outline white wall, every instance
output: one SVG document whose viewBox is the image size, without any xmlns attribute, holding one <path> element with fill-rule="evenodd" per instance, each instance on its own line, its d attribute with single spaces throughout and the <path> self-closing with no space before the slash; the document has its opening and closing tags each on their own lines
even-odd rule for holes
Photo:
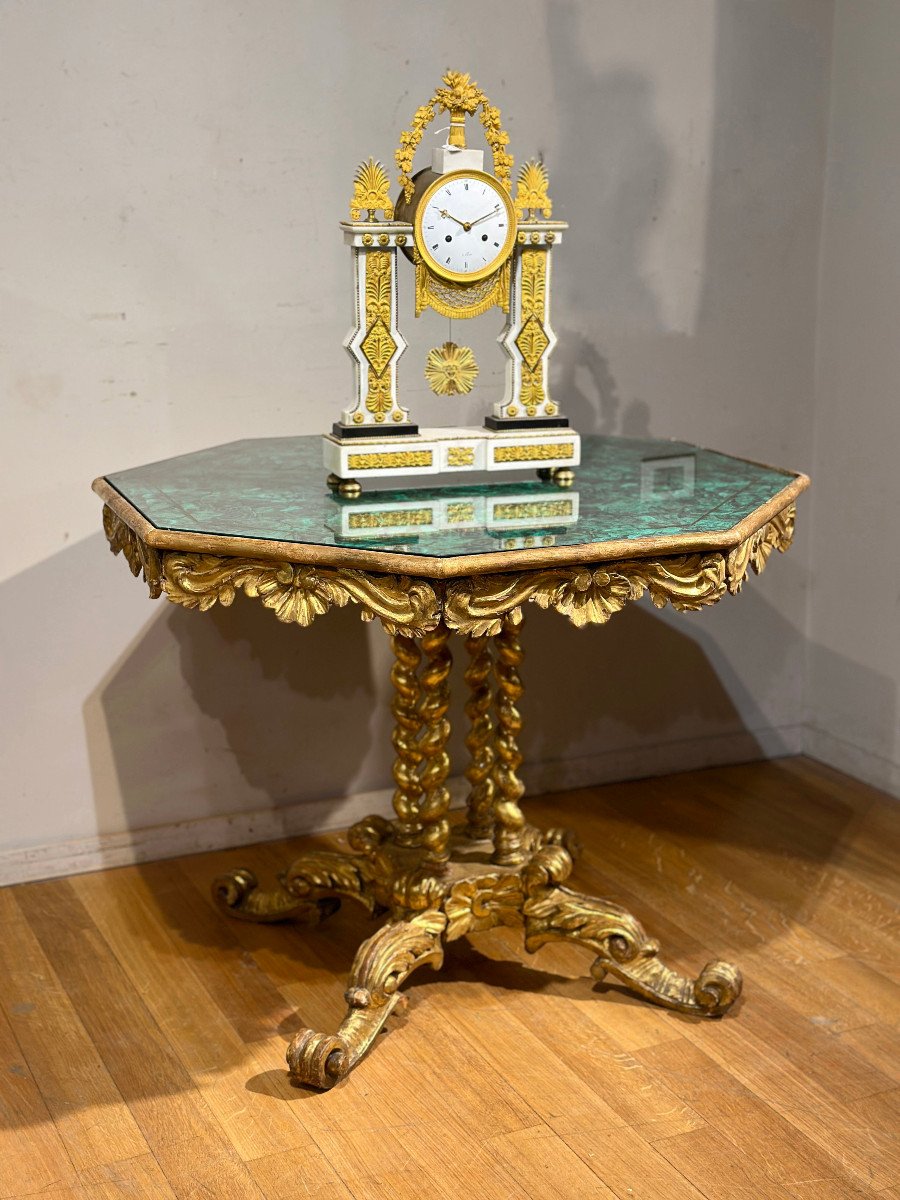
<svg viewBox="0 0 900 1200">
<path fill-rule="evenodd" d="M 817 757 L 900 795 L 900 535 L 897 530 L 900 513 L 900 338 L 897 333 L 900 298 L 900 7 L 895 0 L 866 0 L 862 5 L 840 0 L 836 8 L 827 178 L 825 194 L 817 365 L 817 404 L 815 434 L 809 679 L 810 749 Z"/>
<path fill-rule="evenodd" d="M 545 152 L 557 212 L 573 222 L 556 269 L 556 387 L 581 431 L 676 436 L 797 469 L 810 470 L 817 268 L 825 149 L 832 7 L 817 0 L 613 0 L 432 4 L 393 0 L 365 16 L 361 4 L 217 0 L 10 0 L 0 7 L 2 162 L 0 173 L 0 381 L 6 435 L 0 621 L 5 706 L 2 841 L 17 860 L 27 851 L 42 872 L 55 845 L 161 848 L 147 828 L 223 816 L 212 841 L 344 820 L 390 782 L 385 638 L 343 611 L 305 631 L 285 629 L 249 602 L 202 616 L 149 600 L 121 563 L 107 553 L 89 480 L 98 474 L 243 436 L 318 433 L 344 404 L 351 373 L 339 344 L 349 322 L 346 253 L 337 231 L 357 162 L 372 153 L 389 163 L 398 133 L 448 65 L 470 70 L 504 111 L 517 158 Z M 578 633 L 554 615 L 529 616 L 525 748 L 535 788 L 801 748 L 809 506 L 801 500 L 797 548 L 738 598 L 692 618 L 633 608 L 606 629 Z M 447 330 L 431 313 L 414 326 L 402 379 L 421 422 L 448 418 L 419 381 L 415 360 Z M 471 331 L 486 389 L 462 415 L 478 421 L 501 377 L 488 319 Z M 335 809 L 315 802 L 349 796 Z"/>
</svg>

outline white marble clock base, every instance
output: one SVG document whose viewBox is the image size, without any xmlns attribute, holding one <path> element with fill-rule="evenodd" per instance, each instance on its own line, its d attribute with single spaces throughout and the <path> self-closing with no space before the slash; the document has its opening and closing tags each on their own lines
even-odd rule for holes
<svg viewBox="0 0 900 1200">
<path fill-rule="evenodd" d="M 323 464 L 335 479 L 332 485 L 346 495 L 358 494 L 359 489 L 342 487 L 357 480 L 394 477 L 415 477 L 442 474 L 520 470 L 532 467 L 550 475 L 563 486 L 569 486 L 574 478 L 572 469 L 580 463 L 580 436 L 567 427 L 494 431 L 479 427 L 444 427 L 420 430 L 418 435 L 341 439 L 329 434 L 323 435 Z"/>
</svg>

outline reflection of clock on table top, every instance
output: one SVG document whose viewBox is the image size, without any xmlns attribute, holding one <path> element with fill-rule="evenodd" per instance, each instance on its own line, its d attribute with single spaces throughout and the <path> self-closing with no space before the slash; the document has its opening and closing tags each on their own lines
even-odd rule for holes
<svg viewBox="0 0 900 1200">
<path fill-rule="evenodd" d="M 416 110 L 409 130 L 402 132 L 395 158 L 400 171 L 401 194 L 394 205 L 387 173 L 373 158 L 358 168 L 348 221 L 340 225 L 353 260 L 353 328 L 344 343 L 355 366 L 354 398 L 322 442 L 330 487 L 349 499 L 361 494 L 361 480 L 536 468 L 541 477 L 568 488 L 580 459 L 580 441 L 549 392 L 548 360 L 557 340 L 550 324 L 550 257 L 567 225 L 551 219 L 547 172 L 540 161 L 525 162 L 512 195 L 512 160 L 499 111 L 466 75 L 449 71 L 429 102 Z M 398 361 L 407 347 L 398 325 L 398 263 L 403 257 L 414 265 L 415 316 L 427 308 L 456 320 L 473 319 L 497 307 L 507 316 L 499 341 L 506 358 L 505 391 L 481 426 L 420 429 L 399 399 Z M 423 373 L 434 392 L 447 398 L 468 393 L 477 385 L 478 367 L 471 349 L 448 341 L 429 350 Z M 431 166 L 412 175 L 413 158 L 426 129 L 441 111 L 451 114 L 448 143 L 433 150 Z M 465 121 L 477 113 L 492 155 L 492 171 L 485 170 L 484 151 L 466 146 Z"/>
</svg>

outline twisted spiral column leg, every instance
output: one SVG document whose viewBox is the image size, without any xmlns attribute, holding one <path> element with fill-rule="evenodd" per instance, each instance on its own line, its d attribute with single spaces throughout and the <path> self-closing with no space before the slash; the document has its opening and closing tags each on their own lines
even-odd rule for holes
<svg viewBox="0 0 900 1200">
<path fill-rule="evenodd" d="M 465 644 L 469 660 L 464 677 L 469 690 L 469 698 L 465 706 L 469 729 L 465 742 L 469 755 L 469 764 L 465 772 L 469 785 L 465 834 L 472 840 L 492 839 L 494 826 L 493 804 L 494 794 L 494 761 L 491 677 L 493 666 L 490 637 L 467 636 Z"/>
<path fill-rule="evenodd" d="M 395 921 L 383 927 L 360 946 L 354 962 L 346 995 L 348 1013 L 335 1034 L 326 1034 L 307 1029 L 298 1032 L 288 1046 L 287 1061 L 292 1081 L 328 1089 L 344 1078 L 366 1052 L 401 998 L 399 988 L 413 970 L 428 963 L 438 970 L 443 962 L 442 936 L 447 924 L 447 916 L 435 909 L 429 909 L 408 920 Z"/>
<path fill-rule="evenodd" d="M 391 670 L 391 681 L 395 690 L 391 708 L 395 723 L 392 739 L 395 752 L 393 776 L 396 785 L 393 797 L 393 805 L 396 815 L 393 838 L 396 843 L 403 846 L 419 846 L 422 829 L 420 811 L 422 787 L 418 772 L 423 757 L 419 742 L 424 719 L 420 710 L 421 690 L 418 675 L 421 653 L 419 646 L 412 637 L 396 634 L 390 638 L 395 660 Z"/>
<path fill-rule="evenodd" d="M 494 862 L 501 865 L 519 865 L 527 858 L 522 839 L 525 822 L 519 803 L 525 787 L 516 773 L 522 761 L 517 739 L 523 720 L 515 704 L 524 691 L 519 672 L 523 656 L 517 623 L 506 616 L 500 632 L 494 638 L 496 656 L 495 667 L 497 682 L 494 781 Z"/>
<path fill-rule="evenodd" d="M 445 785 L 451 763 L 446 748 L 450 733 L 450 724 L 446 717 L 450 702 L 449 677 L 452 659 L 448 644 L 450 632 L 442 620 L 434 630 L 424 635 L 422 645 L 425 660 L 420 677 L 421 698 L 419 707 L 424 726 L 418 742 L 422 758 L 419 780 L 422 791 L 419 810 L 422 831 L 421 838 L 425 862 L 436 865 L 445 863 L 449 857 L 450 827 L 448 817 L 451 796 Z"/>
</svg>

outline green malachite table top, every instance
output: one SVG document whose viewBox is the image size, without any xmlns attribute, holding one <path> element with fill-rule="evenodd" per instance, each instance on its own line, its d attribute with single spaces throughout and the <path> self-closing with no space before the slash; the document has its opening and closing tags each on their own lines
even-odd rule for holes
<svg viewBox="0 0 900 1200">
<path fill-rule="evenodd" d="M 596 436 L 583 438 L 582 461 L 570 490 L 528 476 L 477 484 L 451 477 L 441 486 L 366 491 L 356 500 L 334 496 L 326 485 L 320 436 L 246 439 L 111 474 L 99 479 L 94 487 L 147 544 L 160 548 L 276 558 L 440 575 L 538 565 L 731 548 L 792 502 L 808 483 L 805 476 L 768 467 L 681 442 Z"/>
</svg>

